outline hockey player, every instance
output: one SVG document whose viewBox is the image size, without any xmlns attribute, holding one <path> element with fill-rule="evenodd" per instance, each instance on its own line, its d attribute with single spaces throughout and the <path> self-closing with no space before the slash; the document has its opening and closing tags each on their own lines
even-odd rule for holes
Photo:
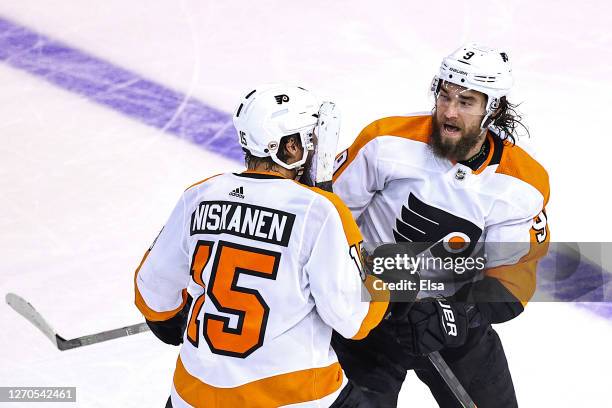
<svg viewBox="0 0 612 408">
<path fill-rule="evenodd" d="M 370 407 L 360 390 L 347 380 L 330 344 L 332 329 L 348 338 L 361 339 L 380 322 L 388 308 L 388 292 L 372 290 L 373 276 L 365 277 L 361 259 L 361 235 L 347 207 L 333 194 L 295 181 L 315 152 L 316 137 L 325 138 L 325 107 L 307 90 L 291 86 L 266 86 L 248 93 L 238 106 L 233 118 L 248 169 L 244 172 L 219 174 L 195 184 L 184 192 L 161 233 L 146 254 L 135 275 L 135 302 L 156 335 L 165 342 L 181 346 L 168 406 L 218 408 L 241 407 L 276 407 L 297 404 L 301 407 Z"/>
<path fill-rule="evenodd" d="M 509 56 L 506 52 L 468 43 L 444 59 L 432 84 L 435 106 L 431 115 L 383 118 L 366 127 L 351 146 L 337 157 L 333 189 L 350 208 L 364 236 L 366 246 L 386 242 L 422 242 L 431 247 L 430 256 L 464 258 L 477 254 L 479 248 L 488 254 L 483 268 L 474 268 L 471 272 L 430 270 L 421 272 L 422 278 L 446 284 L 434 302 L 428 297 L 414 304 L 407 314 L 384 322 L 363 341 L 353 341 L 334 336 L 332 343 L 349 378 L 360 386 L 377 407 L 394 407 L 407 369 L 414 369 L 418 377 L 427 384 L 441 408 L 460 406 L 425 356 L 439 350 L 479 408 L 517 406 L 512 380 L 500 339 L 491 324 L 506 322 L 518 316 L 535 291 L 536 261 L 547 252 L 549 233 L 544 209 L 549 197 L 548 176 L 544 168 L 514 142 L 515 127 L 522 125 L 507 97 L 513 82 Z M 398 339 L 405 341 L 405 348 L 393 343 Z"/>
</svg>

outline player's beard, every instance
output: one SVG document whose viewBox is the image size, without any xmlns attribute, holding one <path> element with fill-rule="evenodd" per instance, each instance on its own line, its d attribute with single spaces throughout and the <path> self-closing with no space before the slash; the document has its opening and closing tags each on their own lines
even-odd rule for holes
<svg viewBox="0 0 612 408">
<path fill-rule="evenodd" d="M 463 133 L 460 139 L 455 141 L 451 140 L 444 140 L 441 134 L 441 125 L 434 111 L 433 118 L 433 130 L 430 139 L 430 145 L 434 154 L 438 157 L 459 161 L 468 159 L 467 155 L 481 142 L 483 133 L 480 127 L 462 130 Z"/>
</svg>

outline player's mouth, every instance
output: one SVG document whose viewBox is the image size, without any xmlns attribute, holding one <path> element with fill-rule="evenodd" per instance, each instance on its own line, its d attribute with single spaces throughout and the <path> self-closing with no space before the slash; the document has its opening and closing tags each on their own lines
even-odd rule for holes
<svg viewBox="0 0 612 408">
<path fill-rule="evenodd" d="M 458 127 L 450 124 L 445 124 L 441 127 L 443 128 L 443 132 L 448 136 L 455 137 L 460 136 L 461 130 L 462 129 Z"/>
</svg>

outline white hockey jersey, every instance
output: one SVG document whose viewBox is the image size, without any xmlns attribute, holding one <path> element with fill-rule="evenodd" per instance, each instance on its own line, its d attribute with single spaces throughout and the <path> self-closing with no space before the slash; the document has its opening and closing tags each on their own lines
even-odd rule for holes
<svg viewBox="0 0 612 408">
<path fill-rule="evenodd" d="M 188 291 L 194 299 L 175 371 L 171 398 L 174 407 L 278 407 L 282 406 L 319 407 L 330 406 L 347 382 L 330 343 L 332 328 L 347 338 L 361 339 L 382 320 L 388 305 L 388 294 L 377 292 L 373 301 L 370 296 L 372 276 L 362 282 L 361 235 L 348 209 L 334 194 L 308 187 L 273 173 L 248 171 L 240 174 L 228 173 L 214 176 L 190 187 L 183 194 L 162 231 L 145 256 L 135 275 L 136 305 L 149 321 L 165 321 L 175 316 L 185 305 Z"/>
<path fill-rule="evenodd" d="M 391 117 L 377 120 L 365 128 L 350 147 L 337 156 L 334 178 L 334 190 L 351 210 L 363 234 L 366 246 L 394 242 L 437 242 L 438 256 L 451 255 L 471 256 L 478 248 L 485 248 L 486 266 L 472 276 L 468 274 L 445 277 L 437 276 L 439 270 L 425 271 L 425 279 L 446 281 L 445 294 L 450 296 L 469 281 L 477 281 L 485 276 L 497 278 L 510 293 L 524 304 L 531 298 L 535 290 L 535 273 L 537 260 L 546 253 L 550 237 L 544 208 L 549 198 L 548 176 L 543 167 L 519 147 L 503 141 L 491 132 L 487 134 L 488 155 L 480 167 L 474 170 L 463 164 L 436 157 L 428 143 L 432 128 L 432 116 Z"/>
</svg>

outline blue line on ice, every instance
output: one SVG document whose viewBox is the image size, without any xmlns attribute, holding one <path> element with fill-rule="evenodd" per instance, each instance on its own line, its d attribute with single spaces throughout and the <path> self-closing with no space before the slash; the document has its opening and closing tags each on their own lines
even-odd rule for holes
<svg viewBox="0 0 612 408">
<path fill-rule="evenodd" d="M 242 161 L 243 152 L 235 142 L 235 132 L 231 122 L 231 115 L 213 108 L 193 98 L 184 95 L 138 75 L 17 24 L 0 17 L 0 60 L 13 67 L 42 78 L 59 87 L 81 95 L 94 102 L 108 107 L 139 121 L 197 144 L 208 150 L 222 155 L 227 158 Z"/>
</svg>

